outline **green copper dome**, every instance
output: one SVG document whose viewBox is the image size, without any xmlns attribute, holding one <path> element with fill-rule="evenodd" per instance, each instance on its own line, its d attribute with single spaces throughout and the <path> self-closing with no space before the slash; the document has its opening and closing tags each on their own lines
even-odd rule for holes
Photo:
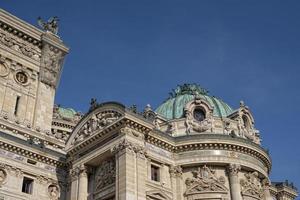
<svg viewBox="0 0 300 200">
<path fill-rule="evenodd" d="M 208 91 L 200 87 L 199 85 L 195 84 L 182 84 L 184 85 L 180 85 L 174 90 L 170 93 L 170 98 L 167 100 L 162 104 L 155 110 L 158 114 L 167 119 L 173 119 L 182 118 L 184 115 L 184 108 L 187 103 L 195 99 L 195 96 L 199 97 L 205 100 L 214 108 L 213 113 L 213 115 L 219 117 L 223 117 L 227 116 L 233 112 L 232 108 L 227 104 L 220 99 L 217 98 L 208 94 Z"/>
</svg>

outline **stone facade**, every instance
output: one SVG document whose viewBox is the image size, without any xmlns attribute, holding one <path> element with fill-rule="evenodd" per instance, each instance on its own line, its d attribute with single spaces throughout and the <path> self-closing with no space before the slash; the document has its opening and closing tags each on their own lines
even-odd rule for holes
<svg viewBox="0 0 300 200">
<path fill-rule="evenodd" d="M 262 148 L 259 131 L 255 129 L 253 116 L 243 101 L 235 110 L 219 99 L 209 95 L 207 91 L 195 84 L 185 84 L 177 87 L 165 102 L 154 111 L 148 104 L 143 112 L 138 112 L 135 106 L 128 108 L 117 102 L 98 103 L 93 98 L 90 110 L 84 115 L 73 110 L 54 105 L 54 98 L 60 75 L 63 61 L 68 49 L 57 35 L 58 29 L 57 18 L 52 18 L 46 22 L 39 20 L 42 31 L 0 9 L 0 166 L 0 199 L 9 200 L 126 200 L 287 200 L 296 199 L 297 189 L 289 182 L 275 183 L 270 182 L 271 159 L 267 151 Z"/>
</svg>

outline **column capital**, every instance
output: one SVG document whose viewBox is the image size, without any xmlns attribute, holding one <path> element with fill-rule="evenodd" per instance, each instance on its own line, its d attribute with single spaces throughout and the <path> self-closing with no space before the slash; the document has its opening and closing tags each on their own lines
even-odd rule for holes
<svg viewBox="0 0 300 200">
<path fill-rule="evenodd" d="M 182 175 L 182 168 L 179 164 L 178 166 L 171 166 L 169 172 L 171 176 L 172 177 L 176 178 L 177 177 L 181 177 Z"/>
<path fill-rule="evenodd" d="M 227 170 L 229 174 L 229 175 L 233 176 L 237 176 L 239 171 L 241 170 L 241 166 L 237 164 L 229 164 L 227 168 Z"/>
<path fill-rule="evenodd" d="M 114 146 L 111 150 L 112 153 L 117 155 L 117 154 L 121 153 L 121 154 L 126 152 L 128 153 L 132 153 L 132 154 L 136 153 L 137 154 L 139 158 L 145 158 L 146 154 L 146 152 L 145 147 L 141 146 L 142 145 L 135 144 L 132 142 L 126 139 L 122 139 L 118 144 Z"/>
</svg>

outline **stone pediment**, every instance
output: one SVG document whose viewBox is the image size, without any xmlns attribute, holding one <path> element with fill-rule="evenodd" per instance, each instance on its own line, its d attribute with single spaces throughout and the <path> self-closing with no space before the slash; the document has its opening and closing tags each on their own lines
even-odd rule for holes
<svg viewBox="0 0 300 200">
<path fill-rule="evenodd" d="M 170 200 L 172 199 L 161 190 L 152 190 L 154 191 L 150 191 L 146 192 L 147 200 Z"/>
<path fill-rule="evenodd" d="M 75 128 L 69 138 L 67 142 L 66 147 L 67 149 L 73 146 L 75 146 L 88 138 L 105 129 L 123 118 L 125 112 L 125 108 L 118 104 L 114 103 L 106 103 L 108 104 L 104 104 L 91 112 L 87 115 L 81 119 L 81 120 Z"/>
</svg>

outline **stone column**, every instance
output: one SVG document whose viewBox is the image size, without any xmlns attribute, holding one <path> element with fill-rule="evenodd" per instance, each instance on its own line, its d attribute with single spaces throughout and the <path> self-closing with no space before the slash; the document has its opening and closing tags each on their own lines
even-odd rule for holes
<svg viewBox="0 0 300 200">
<path fill-rule="evenodd" d="M 230 185 L 231 197 L 232 200 L 242 200 L 241 191 L 241 189 L 238 177 L 238 172 L 239 172 L 241 168 L 240 165 L 234 164 L 230 164 L 228 167 L 229 181 Z"/>
<path fill-rule="evenodd" d="M 69 196 L 68 200 L 77 200 L 78 198 L 78 175 L 79 171 L 78 168 L 73 168 L 75 169 L 71 169 L 69 174 L 70 182 L 70 191 L 68 196 Z"/>
<path fill-rule="evenodd" d="M 79 175 L 78 192 L 78 200 L 87 200 L 88 192 L 88 180 L 87 167 L 83 165 L 81 165 L 79 169 L 80 171 L 79 170 Z"/>
<path fill-rule="evenodd" d="M 181 166 L 171 166 L 170 168 L 171 184 L 173 196 L 173 200 L 180 200 L 184 199 L 182 197 L 183 194 L 182 189 L 182 170 Z"/>
<path fill-rule="evenodd" d="M 270 192 L 270 185 L 271 185 L 269 180 L 267 178 L 263 180 L 262 183 L 264 191 L 264 200 L 273 200 L 273 199 Z"/>
</svg>

